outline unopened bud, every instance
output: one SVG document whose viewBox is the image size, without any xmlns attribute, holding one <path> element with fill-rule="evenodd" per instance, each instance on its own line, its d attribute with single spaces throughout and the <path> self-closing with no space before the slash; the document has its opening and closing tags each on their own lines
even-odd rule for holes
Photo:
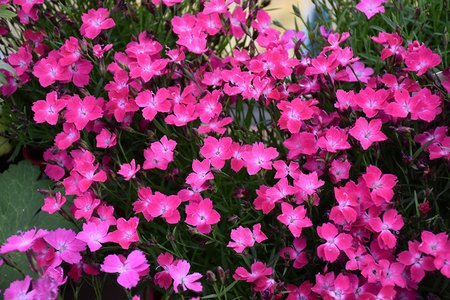
<svg viewBox="0 0 450 300">
<path fill-rule="evenodd" d="M 206 277 L 208 282 L 211 283 L 215 283 L 217 281 L 216 276 L 212 271 L 208 270 L 206 273 Z"/>
<path fill-rule="evenodd" d="M 226 278 L 227 277 L 226 273 L 222 267 L 218 266 L 216 271 L 217 273 L 217 275 L 219 279 L 222 284 L 225 284 Z"/>
</svg>

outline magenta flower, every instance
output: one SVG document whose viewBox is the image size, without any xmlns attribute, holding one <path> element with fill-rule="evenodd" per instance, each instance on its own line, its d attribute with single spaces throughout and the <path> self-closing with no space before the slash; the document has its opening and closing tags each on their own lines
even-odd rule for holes
<svg viewBox="0 0 450 300">
<path fill-rule="evenodd" d="M 204 139 L 204 145 L 201 147 L 200 152 L 203 156 L 210 161 L 212 166 L 218 169 L 222 169 L 225 165 L 225 161 L 232 157 L 231 146 L 233 142 L 230 137 L 223 137 L 219 139 L 209 136 Z"/>
<path fill-rule="evenodd" d="M 1 246 L 0 250 L 0 254 L 3 254 L 15 251 L 24 252 L 30 249 L 34 245 L 35 241 L 47 235 L 48 231 L 40 229 L 39 230 L 33 229 L 23 232 L 21 232 L 17 235 L 10 236 L 6 241 L 6 243 Z"/>
<path fill-rule="evenodd" d="M 74 264 L 80 262 L 82 257 L 81 258 L 80 252 L 85 251 L 86 245 L 83 241 L 76 239 L 76 234 L 73 230 L 60 228 L 54 231 L 50 231 L 47 235 L 43 237 L 46 242 L 55 249 L 55 256 L 52 265 L 54 267 L 59 266 L 63 260 L 64 261 L 70 264 Z"/>
<path fill-rule="evenodd" d="M 39 82 L 42 87 L 47 87 L 56 82 L 57 81 L 66 81 L 70 80 L 71 76 L 67 68 L 62 66 L 58 64 L 57 57 L 56 59 L 55 55 L 50 56 L 49 54 L 48 58 L 40 59 L 35 65 L 33 71 L 33 75 L 39 79 Z"/>
<path fill-rule="evenodd" d="M 116 225 L 118 230 L 109 233 L 107 237 L 108 241 L 116 243 L 120 245 L 124 249 L 128 249 L 131 243 L 139 241 L 139 237 L 137 233 L 137 228 L 140 220 L 136 217 L 131 217 L 128 221 L 123 218 L 119 218 Z"/>
<path fill-rule="evenodd" d="M 233 240 L 228 243 L 227 247 L 233 248 L 237 253 L 241 253 L 248 247 L 253 247 L 255 243 L 260 243 L 268 238 L 261 230 L 261 224 L 255 224 L 253 227 L 253 233 L 249 228 L 245 228 L 241 226 L 231 231 L 231 239 Z"/>
<path fill-rule="evenodd" d="M 80 28 L 80 33 L 84 36 L 90 39 L 94 39 L 100 34 L 102 30 L 106 30 L 111 28 L 115 26 L 115 23 L 113 19 L 109 18 L 109 13 L 108 9 L 104 8 L 100 8 L 96 10 L 90 9 L 87 13 L 83 13 L 82 18 L 83 25 Z"/>
<path fill-rule="evenodd" d="M 294 181 L 294 185 L 299 188 L 305 193 L 309 196 L 314 194 L 318 188 L 322 187 L 323 186 L 325 182 L 322 180 L 318 179 L 318 175 L 316 171 L 313 172 L 309 174 L 304 174 L 302 173 L 297 176 Z"/>
<path fill-rule="evenodd" d="M 318 149 L 318 147 L 315 135 L 313 133 L 305 132 L 294 134 L 289 138 L 286 139 L 282 144 L 288 149 L 288 153 L 287 158 L 290 159 L 297 159 L 301 154 L 306 155 L 312 155 L 316 153 Z"/>
<path fill-rule="evenodd" d="M 139 93 L 135 100 L 137 105 L 143 109 L 142 114 L 145 119 L 151 121 L 154 119 L 158 112 L 162 112 L 166 113 L 170 112 L 171 106 L 172 104 L 167 99 L 166 93 L 168 93 L 167 89 L 159 89 L 154 96 L 149 90 L 145 90 Z"/>
<path fill-rule="evenodd" d="M 141 277 L 145 276 L 148 272 L 149 268 L 149 265 L 145 256 L 143 252 L 139 250 L 134 250 L 129 254 L 127 258 L 121 255 L 110 255 L 106 256 L 104 261 L 101 267 L 101 271 L 108 273 L 119 273 L 117 281 L 120 285 L 128 289 L 135 287 L 138 283 Z"/>
<path fill-rule="evenodd" d="M 41 210 L 46 212 L 50 214 L 54 214 L 55 212 L 59 211 L 66 201 L 66 199 L 60 192 L 56 192 L 55 196 L 48 196 L 44 198 L 44 204 L 41 208 Z"/>
<path fill-rule="evenodd" d="M 173 280 L 170 274 L 169 270 L 169 266 L 173 264 L 174 263 L 174 259 L 172 255 L 171 254 L 166 252 L 167 253 L 162 253 L 158 256 L 157 261 L 159 265 L 163 270 L 163 271 L 156 273 L 154 278 L 155 284 L 162 288 L 167 289 L 172 285 Z"/>
<path fill-rule="evenodd" d="M 301 236 L 302 230 L 303 228 L 312 226 L 312 222 L 306 215 L 306 209 L 302 206 L 298 206 L 294 209 L 289 203 L 283 202 L 281 205 L 282 210 L 282 214 L 277 217 L 280 222 L 287 226 L 293 235 L 293 236 L 297 238 Z"/>
<path fill-rule="evenodd" d="M 378 263 L 381 268 L 381 282 L 382 286 L 397 286 L 405 288 L 406 286 L 406 281 L 404 275 L 404 271 L 405 267 L 403 264 L 396 262 L 391 262 L 385 259 L 381 259 Z"/>
<path fill-rule="evenodd" d="M 390 95 L 390 91 L 384 89 L 374 90 L 368 86 L 366 89 L 362 90 L 354 96 L 353 100 L 363 111 L 368 118 L 372 118 L 377 115 L 378 111 L 384 109 L 386 105 L 386 101 Z"/>
<path fill-rule="evenodd" d="M 87 96 L 82 100 L 78 95 L 74 95 L 67 103 L 67 106 L 65 116 L 67 122 L 75 124 L 77 130 L 83 130 L 89 121 L 93 121 L 102 117 L 103 113 L 100 103 L 101 103 L 102 99 L 97 99 L 92 96 Z"/>
<path fill-rule="evenodd" d="M 425 271 L 432 271 L 436 269 L 433 263 L 433 258 L 429 256 L 423 254 L 419 249 L 420 242 L 416 241 L 408 241 L 408 251 L 402 251 L 398 256 L 398 261 L 406 266 L 410 266 L 410 276 L 412 280 L 418 283 L 423 279 L 425 275 Z"/>
<path fill-rule="evenodd" d="M 246 168 L 249 175 L 254 175 L 260 171 L 261 169 L 270 170 L 272 169 L 272 162 L 279 154 L 277 150 L 273 147 L 265 148 L 264 144 L 260 142 L 256 142 L 258 143 L 253 144 L 251 149 L 242 153 L 242 157 L 245 163 Z"/>
<path fill-rule="evenodd" d="M 333 262 L 337 259 L 340 253 L 340 250 L 346 250 L 352 246 L 352 238 L 349 234 L 343 233 L 339 233 L 335 225 L 331 223 L 326 223 L 321 226 L 317 226 L 317 232 L 319 236 L 327 242 L 321 245 L 317 248 L 317 253 L 319 257 L 326 261 Z"/>
<path fill-rule="evenodd" d="M 379 13 L 384 13 L 385 11 L 383 4 L 388 1 L 386 0 L 362 0 L 356 5 L 356 9 L 357 9 L 362 12 L 366 15 L 367 19 L 370 19 L 375 15 Z"/>
<path fill-rule="evenodd" d="M 311 101 L 307 101 L 297 98 L 290 102 L 284 101 L 280 102 L 277 106 L 282 112 L 281 116 L 278 122 L 280 129 L 288 129 L 292 133 L 298 133 L 303 122 L 305 120 L 311 119 L 315 112 L 311 106 L 315 103 Z"/>
<path fill-rule="evenodd" d="M 102 247 L 102 243 L 108 242 L 107 236 L 109 228 L 109 224 L 105 222 L 101 222 L 97 223 L 93 222 L 88 222 L 83 224 L 83 230 L 77 234 L 77 239 L 82 241 L 86 243 L 89 248 L 91 252 L 95 252 Z"/>
<path fill-rule="evenodd" d="M 350 129 L 349 134 L 360 142 L 363 149 L 366 150 L 375 142 L 387 140 L 387 138 L 381 130 L 382 122 L 380 119 L 374 119 L 368 122 L 365 118 L 361 117 L 356 120 L 354 127 Z"/>
<path fill-rule="evenodd" d="M 428 231 L 424 231 L 421 233 L 421 237 L 422 241 L 419 246 L 418 249 L 424 253 L 427 254 L 431 255 L 435 257 L 440 253 L 446 249 L 448 249 L 448 237 L 446 233 L 442 232 L 443 233 L 434 234 Z"/>
<path fill-rule="evenodd" d="M 397 176 L 390 174 L 382 174 L 381 170 L 375 166 L 371 165 L 367 167 L 366 172 L 362 177 L 367 185 L 371 192 L 371 196 L 373 201 L 376 205 L 380 205 L 385 202 L 388 203 L 390 202 L 394 195 L 393 187 L 397 184 Z"/>
<path fill-rule="evenodd" d="M 404 69 L 408 71 L 413 71 L 417 72 L 417 76 L 420 76 L 427 72 L 428 69 L 435 67 L 440 64 L 442 60 L 439 54 L 433 53 L 428 47 L 422 46 L 416 51 L 414 51 L 408 54 L 405 60 L 405 64 L 408 67 Z"/>
<path fill-rule="evenodd" d="M 212 229 L 211 225 L 218 223 L 220 220 L 220 215 L 217 211 L 213 209 L 213 204 L 210 199 L 206 198 L 207 199 L 200 200 L 198 203 L 192 202 L 186 206 L 186 212 L 187 216 L 185 222 L 190 225 L 195 226 L 200 233 L 206 234 L 210 233 Z"/>
<path fill-rule="evenodd" d="M 74 217 L 78 220 L 82 218 L 83 218 L 87 221 L 89 221 L 96 207 L 100 205 L 100 199 L 96 198 L 96 197 L 93 192 L 88 191 L 74 200 L 73 213 Z"/>
<path fill-rule="evenodd" d="M 195 282 L 203 276 L 199 273 L 195 272 L 197 273 L 188 274 L 190 269 L 190 265 L 187 261 L 183 260 L 179 260 L 174 263 L 168 266 L 168 270 L 170 275 L 173 279 L 173 285 L 175 293 L 179 293 L 180 284 L 183 291 L 190 290 L 197 292 L 201 292 L 203 288 L 201 282 Z"/>
<path fill-rule="evenodd" d="M 202 161 L 195 160 L 192 162 L 192 166 L 193 172 L 190 173 L 186 179 L 186 183 L 194 187 L 199 187 L 203 185 L 206 181 L 215 179 L 214 178 L 214 176 L 210 168 L 210 160 L 206 159 Z"/>
<path fill-rule="evenodd" d="M 11 283 L 8 288 L 4 291 L 4 299 L 7 300 L 32 300 L 36 299 L 35 296 L 36 292 L 33 290 L 29 291 L 30 285 L 32 279 L 31 277 L 27 275 L 23 280 L 18 280 L 11 282 Z"/>
<path fill-rule="evenodd" d="M 259 285 L 260 283 L 265 281 L 267 278 L 267 276 L 271 276 L 273 272 L 272 268 L 268 268 L 265 263 L 260 262 L 256 261 L 251 266 L 251 272 L 248 272 L 245 268 L 241 267 L 238 267 L 235 272 L 233 276 L 234 280 L 244 280 L 249 283 L 254 283 L 255 285 Z"/>
<path fill-rule="evenodd" d="M 155 192 L 155 195 L 148 195 L 148 205 L 146 210 L 151 217 L 154 218 L 161 216 L 170 224 L 175 224 L 179 222 L 180 218 L 180 214 L 177 209 L 181 203 L 181 201 L 179 197 L 175 195 L 167 196 L 159 192 Z"/>
<path fill-rule="evenodd" d="M 32 56 L 31 52 L 27 48 L 22 46 L 18 49 L 16 53 L 11 53 L 8 57 L 8 62 L 13 66 L 15 71 L 16 71 L 17 76 L 21 76 L 22 75 L 27 71 L 29 66 L 32 61 Z"/>
<path fill-rule="evenodd" d="M 302 238 L 295 238 L 291 247 L 287 247 L 280 250 L 280 256 L 285 259 L 290 260 L 294 260 L 293 266 L 295 269 L 299 269 L 307 265 L 308 261 L 307 254 L 303 251 L 306 247 L 307 243 L 305 238 L 301 237 Z"/>
<path fill-rule="evenodd" d="M 123 176 L 124 178 L 124 180 L 128 181 L 134 178 L 136 174 L 140 169 L 141 168 L 139 164 L 136 165 L 136 163 L 134 159 L 132 159 L 132 161 L 130 163 L 122 164 L 119 171 L 117 172 L 118 174 Z"/>
<path fill-rule="evenodd" d="M 318 139 L 317 144 L 320 148 L 325 149 L 329 152 L 335 153 L 336 152 L 340 150 L 344 150 L 349 149 L 352 147 L 350 145 L 347 141 L 347 134 L 341 129 L 336 127 L 332 127 L 332 128 L 327 129 L 325 135 L 323 136 Z"/>
<path fill-rule="evenodd" d="M 56 135 L 55 140 L 55 144 L 60 150 L 64 150 L 68 148 L 74 143 L 80 139 L 80 133 L 76 128 L 74 124 L 64 123 L 63 126 L 63 132 L 60 133 Z"/>
<path fill-rule="evenodd" d="M 114 133 L 112 133 L 108 130 L 104 128 L 103 128 L 100 133 L 96 136 L 96 144 L 97 148 L 107 148 L 114 147 L 116 144 L 116 134 Z"/>
<path fill-rule="evenodd" d="M 386 211 L 383 216 L 383 221 L 379 217 L 375 218 L 371 218 L 369 221 L 370 226 L 373 231 L 379 233 L 377 240 L 380 248 L 385 249 L 390 249 L 395 248 L 397 240 L 395 236 L 391 231 L 392 230 L 398 231 L 403 227 L 404 223 L 402 218 L 395 209 L 391 209 Z"/>
</svg>

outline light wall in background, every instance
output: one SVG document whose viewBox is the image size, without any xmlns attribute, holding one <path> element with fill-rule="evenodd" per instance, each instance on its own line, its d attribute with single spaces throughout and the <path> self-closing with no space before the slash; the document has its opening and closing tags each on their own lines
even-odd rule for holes
<svg viewBox="0 0 450 300">
<path fill-rule="evenodd" d="M 267 8 L 272 19 L 278 21 L 287 29 L 295 29 L 295 17 L 293 13 L 292 5 L 299 7 L 301 13 L 304 18 L 308 16 L 312 9 L 313 5 L 311 0 L 272 0 L 271 4 Z M 300 30 L 304 28 L 303 27 L 300 20 L 296 20 Z"/>
</svg>

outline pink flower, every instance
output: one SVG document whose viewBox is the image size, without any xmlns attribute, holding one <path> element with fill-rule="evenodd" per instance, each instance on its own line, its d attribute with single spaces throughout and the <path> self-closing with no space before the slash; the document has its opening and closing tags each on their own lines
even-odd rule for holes
<svg viewBox="0 0 450 300">
<path fill-rule="evenodd" d="M 223 137 L 219 139 L 209 136 L 204 139 L 204 145 L 201 147 L 200 152 L 203 156 L 210 161 L 212 166 L 218 169 L 222 169 L 225 165 L 225 161 L 232 157 L 231 146 L 233 142 L 230 137 Z"/>
<path fill-rule="evenodd" d="M 318 147 L 314 133 L 304 132 L 299 132 L 301 133 L 294 134 L 289 138 L 286 139 L 282 144 L 289 150 L 287 158 L 290 159 L 297 159 L 301 154 L 308 155 L 312 155 L 316 153 L 318 149 Z"/>
<path fill-rule="evenodd" d="M 354 96 L 353 100 L 363 111 L 368 118 L 373 118 L 378 112 L 378 111 L 383 109 L 386 105 L 386 101 L 390 95 L 390 91 L 384 89 L 374 90 L 368 86 L 366 89 L 362 90 Z"/>
<path fill-rule="evenodd" d="M 423 279 L 425 275 L 425 271 L 432 271 L 436 269 L 433 263 L 433 258 L 429 256 L 424 255 L 419 249 L 420 242 L 416 241 L 408 241 L 408 251 L 402 251 L 398 256 L 398 261 L 403 264 L 410 267 L 410 275 L 412 280 L 418 283 Z"/>
<path fill-rule="evenodd" d="M 203 276 L 199 273 L 193 273 L 188 275 L 190 269 L 190 265 L 187 261 L 183 260 L 179 260 L 174 263 L 168 266 L 168 270 L 170 275 L 173 279 L 173 285 L 175 293 L 179 293 L 180 284 L 183 291 L 190 290 L 197 292 L 202 292 L 202 284 L 199 282 L 195 282 Z"/>
<path fill-rule="evenodd" d="M 7 300 L 31 300 L 36 299 L 35 296 L 36 291 L 33 290 L 29 291 L 30 285 L 32 279 L 31 277 L 27 275 L 23 280 L 18 280 L 11 282 L 11 283 L 8 288 L 4 291 L 4 299 Z"/>
<path fill-rule="evenodd" d="M 143 54 L 137 54 L 137 61 L 130 64 L 130 78 L 141 78 L 145 83 L 149 81 L 154 77 L 159 75 L 165 70 L 166 66 L 169 61 L 168 59 L 152 59 L 151 55 Z"/>
<path fill-rule="evenodd" d="M 71 76 L 69 72 L 67 67 L 63 67 L 59 65 L 57 59 L 55 55 L 49 56 L 50 57 L 39 60 L 34 67 L 33 71 L 33 75 L 39 79 L 39 82 L 42 87 L 47 87 L 56 82 L 57 81 L 66 81 L 70 80 Z"/>
<path fill-rule="evenodd" d="M 128 164 L 122 164 L 120 169 L 117 173 L 123 176 L 124 178 L 124 180 L 128 181 L 135 177 L 136 174 L 140 169 L 141 168 L 139 164 L 136 165 L 136 163 L 134 159 L 132 159 L 132 161 Z"/>
<path fill-rule="evenodd" d="M 395 236 L 391 231 L 392 230 L 398 231 L 403 227 L 404 223 L 402 218 L 395 209 L 391 209 L 386 211 L 383 216 L 383 221 L 379 217 L 375 218 L 371 218 L 369 221 L 370 228 L 375 232 L 379 233 L 377 240 L 380 248 L 385 249 L 390 249 L 395 248 L 397 240 Z"/>
<path fill-rule="evenodd" d="M 290 102 L 284 101 L 280 102 L 277 106 L 282 112 L 281 116 L 278 122 L 280 129 L 288 129 L 292 133 L 298 133 L 303 122 L 301 121 L 307 120 L 312 118 L 314 111 L 311 106 L 315 103 L 311 101 L 307 101 L 297 98 Z"/>
<path fill-rule="evenodd" d="M 109 13 L 108 9 L 104 8 L 100 8 L 96 10 L 91 9 L 86 13 L 82 13 L 82 21 L 83 23 L 80 29 L 80 33 L 84 36 L 90 39 L 94 39 L 96 37 L 100 34 L 102 30 L 106 30 L 111 28 L 115 26 L 115 23 L 113 19 L 109 18 Z"/>
<path fill-rule="evenodd" d="M 73 214 L 76 220 L 83 218 L 87 221 L 89 221 L 96 207 L 100 205 L 100 199 L 96 198 L 94 194 L 89 191 L 78 197 L 74 200 L 74 203 Z"/>
<path fill-rule="evenodd" d="M 295 269 L 299 269 L 307 265 L 308 261 L 307 254 L 303 251 L 306 247 L 307 243 L 305 238 L 301 237 L 302 238 L 295 238 L 291 247 L 287 247 L 280 250 L 280 256 L 285 259 L 291 260 L 295 260 L 293 266 Z"/>
<path fill-rule="evenodd" d="M 396 262 L 392 262 L 392 263 L 385 259 L 381 259 L 379 262 L 379 266 L 381 267 L 381 282 L 382 286 L 397 286 L 405 288 L 406 286 L 406 281 L 403 275 L 405 267 L 403 264 Z"/>
<path fill-rule="evenodd" d="M 440 64 L 442 60 L 439 54 L 433 53 L 428 47 L 422 46 L 416 51 L 410 52 L 405 59 L 405 63 L 407 67 L 403 70 L 412 71 L 416 71 L 418 76 L 423 75 L 429 69 L 435 67 Z"/>
<path fill-rule="evenodd" d="M 385 11 L 383 4 L 388 0 L 362 0 L 356 5 L 356 9 L 357 9 L 362 12 L 366 15 L 367 19 L 370 19 L 375 15 L 379 13 L 384 13 Z"/>
<path fill-rule="evenodd" d="M 429 255 L 436 256 L 443 251 L 447 251 L 448 249 L 448 237 L 446 233 L 444 232 L 436 234 L 431 233 L 433 232 L 426 231 L 421 232 L 421 237 L 422 241 L 419 246 L 418 249 L 424 253 Z"/>
<path fill-rule="evenodd" d="M 186 212 L 187 216 L 185 222 L 190 225 L 195 226 L 200 233 L 206 234 L 210 233 L 212 229 L 211 225 L 218 223 L 220 220 L 220 215 L 217 211 L 213 209 L 213 202 L 207 198 L 197 203 L 193 202 L 186 206 Z"/>
<path fill-rule="evenodd" d="M 309 196 L 314 194 L 318 188 L 322 187 L 323 186 L 325 182 L 322 180 L 318 180 L 318 175 L 316 171 L 313 172 L 309 174 L 304 174 L 302 173 L 297 176 L 294 181 L 294 185 L 299 188 L 305 193 Z"/>
<path fill-rule="evenodd" d="M 199 187 L 203 185 L 206 181 L 215 179 L 214 178 L 214 176 L 211 171 L 210 166 L 210 162 L 207 158 L 201 162 L 199 160 L 195 160 L 192 162 L 192 166 L 193 172 L 189 174 L 187 178 L 186 179 L 186 183 L 194 187 Z"/>
<path fill-rule="evenodd" d="M 253 227 L 253 233 L 249 228 L 245 228 L 241 226 L 231 231 L 231 237 L 234 241 L 228 243 L 227 247 L 233 248 L 237 253 L 241 253 L 248 247 L 253 247 L 255 243 L 260 243 L 268 238 L 261 230 L 261 224 L 255 224 Z"/>
<path fill-rule="evenodd" d="M 176 104 L 175 106 L 174 104 L 173 114 L 168 115 L 165 119 L 166 124 L 174 125 L 178 127 L 181 127 L 196 119 L 198 116 L 195 111 L 195 106 L 192 104 L 186 104 L 188 105 L 180 104 Z"/>
<path fill-rule="evenodd" d="M 280 222 L 287 226 L 293 235 L 293 236 L 297 238 L 301 236 L 302 230 L 303 228 L 312 226 L 311 220 L 306 216 L 306 212 L 307 212 L 303 206 L 297 206 L 294 210 L 293 206 L 285 202 L 281 203 L 282 214 L 277 217 Z"/>
<path fill-rule="evenodd" d="M 55 140 L 55 144 L 60 150 L 64 150 L 68 148 L 74 143 L 80 139 L 80 133 L 76 128 L 74 124 L 67 123 L 63 123 L 63 132 L 60 133 L 56 135 Z"/>
<path fill-rule="evenodd" d="M 102 58 L 104 54 L 105 53 L 111 49 L 112 49 L 113 45 L 114 44 L 109 44 L 105 45 L 102 49 L 102 46 L 98 44 L 96 44 L 95 46 L 94 44 L 92 51 L 93 49 L 93 54 L 98 58 Z"/>
<path fill-rule="evenodd" d="M 101 106 L 99 105 L 100 101 L 92 96 L 87 96 L 82 100 L 78 95 L 74 95 L 67 103 L 67 106 L 65 116 L 67 122 L 75 124 L 77 130 L 83 130 L 89 121 L 93 121 L 102 117 L 103 113 Z"/>
<path fill-rule="evenodd" d="M 108 234 L 107 239 L 111 242 L 117 243 L 124 249 L 128 249 L 131 243 L 139 241 L 139 237 L 137 233 L 137 228 L 140 220 L 136 217 L 131 217 L 128 221 L 123 218 L 118 218 L 116 226 L 117 226 L 117 230 Z"/>
<path fill-rule="evenodd" d="M 34 245 L 35 241 L 45 236 L 48 232 L 46 230 L 38 229 L 40 230 L 33 229 L 23 232 L 21 232 L 17 235 L 10 236 L 7 240 L 6 243 L 1 246 L 0 250 L 0 254 L 3 254 L 15 251 L 24 252 L 30 249 Z"/>
<path fill-rule="evenodd" d="M 22 46 L 18 49 L 16 53 L 11 53 L 8 57 L 8 62 L 13 66 L 17 76 L 21 76 L 22 75 L 27 71 L 29 66 L 32 61 L 32 56 L 31 52 L 27 48 Z"/>
<path fill-rule="evenodd" d="M 13 3 L 16 5 L 22 6 L 21 7 L 24 12 L 28 14 L 32 9 L 34 5 L 43 4 L 44 2 L 44 0 L 13 0 Z"/>
<path fill-rule="evenodd" d="M 268 268 L 265 263 L 260 262 L 256 261 L 251 266 L 251 273 L 246 270 L 246 269 L 242 267 L 238 267 L 235 272 L 233 276 L 234 280 L 245 280 L 246 282 L 255 284 L 255 286 L 263 287 L 268 279 L 267 276 L 271 276 L 273 272 L 272 268 Z"/>
<path fill-rule="evenodd" d="M 60 192 L 56 192 L 55 196 L 48 196 L 44 198 L 44 204 L 41 209 L 41 210 L 46 212 L 50 214 L 54 214 L 55 212 L 59 211 L 66 201 L 66 199 Z"/>
<path fill-rule="evenodd" d="M 251 149 L 242 153 L 242 157 L 244 161 L 249 175 L 254 175 L 260 171 L 261 169 L 270 170 L 272 169 L 272 160 L 276 158 L 279 154 L 277 150 L 273 147 L 265 148 L 264 144 L 260 142 L 256 142 L 258 143 L 253 144 Z"/>
<path fill-rule="evenodd" d="M 154 96 L 149 90 L 145 90 L 139 93 L 135 100 L 137 105 L 143 109 L 142 114 L 145 119 L 151 121 L 154 119 L 158 112 L 162 112 L 166 113 L 170 112 L 171 106 L 171 102 L 167 100 L 167 96 L 168 90 L 166 89 L 159 89 Z"/>
<path fill-rule="evenodd" d="M 103 128 L 100 133 L 96 136 L 96 142 L 97 148 L 107 148 L 114 147 L 116 144 L 116 134 L 114 133 L 112 133 L 108 130 L 104 128 Z"/>
<path fill-rule="evenodd" d="M 154 195 L 149 195 L 148 198 L 147 212 L 153 219 L 160 216 L 164 218 L 169 224 L 175 224 L 179 222 L 180 218 L 180 214 L 177 209 L 181 203 L 181 201 L 179 197 L 175 195 L 168 196 L 156 191 Z"/>
<path fill-rule="evenodd" d="M 83 230 L 77 234 L 77 239 L 82 241 L 86 243 L 89 248 L 91 252 L 95 252 L 102 247 L 102 243 L 108 242 L 107 236 L 109 228 L 109 224 L 105 222 L 101 222 L 97 223 L 93 222 L 88 222 L 83 224 Z"/>
<path fill-rule="evenodd" d="M 393 188 L 397 182 L 397 176 L 390 174 L 382 174 L 381 170 L 375 166 L 371 165 L 367 167 L 366 172 L 362 177 L 364 180 L 367 186 L 371 191 L 371 196 L 376 205 L 379 205 L 385 202 L 389 203 L 394 195 Z"/>
<path fill-rule="evenodd" d="M 174 260 L 173 256 L 169 253 L 165 252 L 167 253 L 162 253 L 158 256 L 157 261 L 160 266 L 163 270 L 163 271 L 156 273 L 154 278 L 155 284 L 162 288 L 168 289 L 172 284 L 172 278 L 169 271 L 169 266 L 173 264 Z"/>
<path fill-rule="evenodd" d="M 363 149 L 366 150 L 375 142 L 383 141 L 388 139 L 381 130 L 382 123 L 380 119 L 374 119 L 368 122 L 365 118 L 361 117 L 356 120 L 354 127 L 350 129 L 349 134 L 360 142 Z"/>
<path fill-rule="evenodd" d="M 50 231 L 44 238 L 45 241 L 56 250 L 55 253 L 55 257 L 52 266 L 56 267 L 60 265 L 62 261 L 64 261 L 70 264 L 74 264 L 80 262 L 82 257 L 81 258 L 80 252 L 85 251 L 86 245 L 83 241 L 76 239 L 76 234 L 73 230 L 60 228 L 54 231 Z"/>
<path fill-rule="evenodd" d="M 440 271 L 445 277 L 450 278 L 450 253 L 448 252 L 442 252 L 438 254 L 434 261 L 434 265 L 436 268 L 436 269 Z"/>
<path fill-rule="evenodd" d="M 149 268 L 148 262 L 143 252 L 139 250 L 134 250 L 129 254 L 127 258 L 121 255 L 110 255 L 106 256 L 104 261 L 101 267 L 101 271 L 108 273 L 119 273 L 117 281 L 120 285 L 128 289 L 135 287 L 138 283 L 141 277 L 145 276 L 148 272 Z"/>
<path fill-rule="evenodd" d="M 336 127 L 332 127 L 332 128 L 327 129 L 325 135 L 319 138 L 317 142 L 318 146 L 323 149 L 325 149 L 329 152 L 335 153 L 336 152 L 340 150 L 344 150 L 349 149 L 352 147 L 350 145 L 347 141 L 347 134 L 341 129 Z"/>
<path fill-rule="evenodd" d="M 326 241 L 326 243 L 321 245 L 317 248 L 317 252 L 319 257 L 327 261 L 332 262 L 336 261 L 340 253 L 340 250 L 346 250 L 352 246 L 352 237 L 348 234 L 344 233 L 338 234 L 339 233 L 336 227 L 331 223 L 326 223 L 321 226 L 317 226 L 317 232 L 320 237 Z"/>
</svg>

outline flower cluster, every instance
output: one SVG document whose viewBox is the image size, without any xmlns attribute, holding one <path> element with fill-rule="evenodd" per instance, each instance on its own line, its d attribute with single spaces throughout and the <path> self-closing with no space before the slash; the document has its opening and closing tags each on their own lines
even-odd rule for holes
<svg viewBox="0 0 450 300">
<path fill-rule="evenodd" d="M 46 192 L 41 211 L 61 215 L 74 224 L 74 228 L 32 229 L 7 238 L 0 253 L 25 252 L 39 278 L 14 281 L 4 292 L 5 299 L 55 299 L 62 285 L 79 282 L 81 276 L 114 276 L 120 286 L 137 294 L 143 286 L 153 286 L 166 295 L 228 294 L 236 284 L 242 296 L 257 293 L 276 300 L 286 294 L 288 299 L 374 299 L 415 298 L 428 271 L 450 278 L 450 241 L 447 233 L 423 225 L 416 234 L 406 228 L 424 220 L 431 209 L 427 198 L 419 204 L 413 182 L 430 173 L 435 159 L 444 167 L 450 162 L 450 140 L 445 123 L 450 91 L 450 79 L 436 80 L 432 72 L 442 64 L 441 56 L 419 41 L 404 42 L 398 33 L 381 32 L 367 41 L 377 46 L 381 54 L 374 58 L 387 66 L 378 71 L 352 52 L 349 33 L 329 32 L 323 36 L 324 47 L 315 55 L 304 51 L 305 34 L 291 29 L 282 33 L 273 27 L 267 11 L 247 1 L 204 0 L 198 9 L 183 13 L 183 0 L 162 0 L 139 7 L 142 11 L 152 9 L 154 13 L 177 12 L 170 20 L 166 41 L 157 38 L 150 27 L 128 42 L 112 40 L 111 32 L 120 26 L 120 16 L 105 8 L 90 9 L 80 16 L 78 32 L 57 43 L 45 43 L 46 31 L 23 31 L 25 43 L 6 58 L 17 74 L 5 73 L 8 84 L 0 88 L 3 95 L 12 97 L 30 84 L 45 92 L 45 98 L 32 94 L 32 120 L 54 133 L 52 143 L 43 155 L 44 174 L 54 181 L 53 189 Z M 39 1 L 16 1 L 21 24 L 36 24 Z M 370 19 L 374 14 L 384 12 L 383 1 L 362 0 L 356 7 Z M 437 213 L 444 191 L 423 189 Z M 236 47 L 226 52 L 221 45 L 232 40 Z M 210 269 L 217 268 L 217 277 Z"/>
</svg>

